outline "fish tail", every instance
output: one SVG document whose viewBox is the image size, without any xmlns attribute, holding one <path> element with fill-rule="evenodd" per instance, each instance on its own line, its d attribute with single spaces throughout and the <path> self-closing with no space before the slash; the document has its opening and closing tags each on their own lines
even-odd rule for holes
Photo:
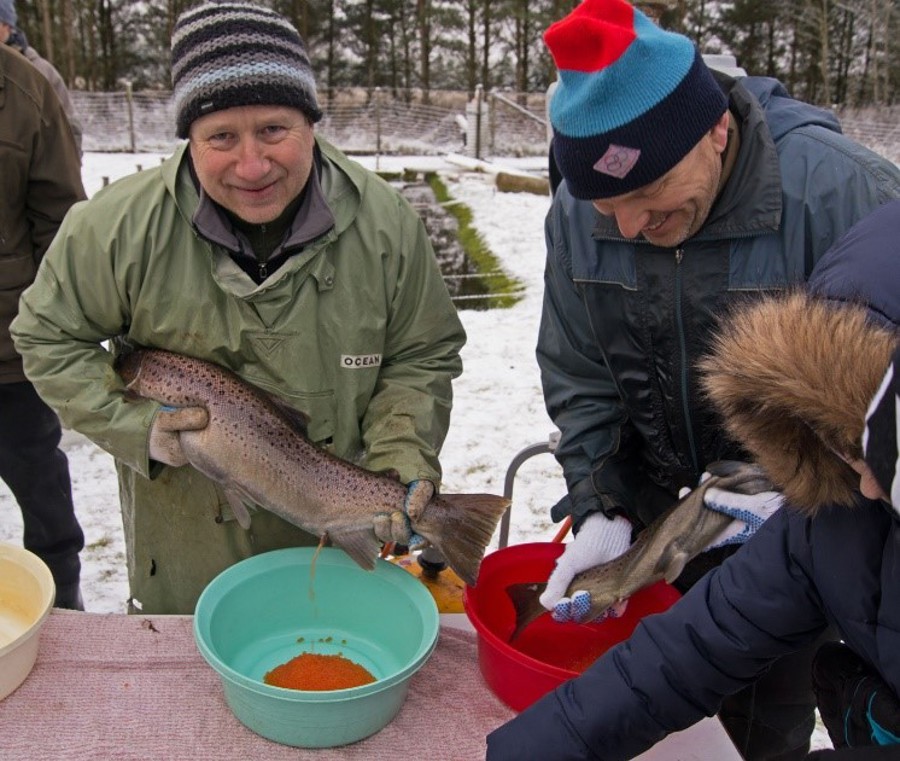
<svg viewBox="0 0 900 761">
<path fill-rule="evenodd" d="M 433 500 L 425 509 L 421 517 L 412 527 L 440 551 L 449 565 L 468 586 L 475 586 L 481 561 L 503 514 L 509 506 L 510 499 L 488 494 L 447 494 Z"/>
<path fill-rule="evenodd" d="M 518 583 L 507 586 L 507 593 L 514 607 L 516 616 L 515 621 L 515 628 L 510 639 L 511 642 L 516 639 L 526 627 L 546 611 L 539 598 L 546 588 L 546 583 Z"/>
</svg>

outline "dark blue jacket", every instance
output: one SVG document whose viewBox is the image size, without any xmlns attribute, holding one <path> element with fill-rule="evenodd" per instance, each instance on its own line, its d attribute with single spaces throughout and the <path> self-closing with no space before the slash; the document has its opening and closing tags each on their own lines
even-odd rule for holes
<svg viewBox="0 0 900 761">
<path fill-rule="evenodd" d="M 631 758 L 669 734 L 717 712 L 721 699 L 753 681 L 776 659 L 813 642 L 832 623 L 847 645 L 874 668 L 900 695 L 900 521 L 894 507 L 861 499 L 854 508 L 827 507 L 811 518 L 787 506 L 776 514 L 739 551 L 702 579 L 668 612 L 645 619 L 628 640 L 604 655 L 581 676 L 563 685 L 487 737 L 489 761 L 511 759 L 588 759 L 607 761 Z M 864 301 L 884 323 L 900 327 L 900 201 L 894 201 L 875 211 L 842 238 L 820 261 L 808 284 L 811 292 L 840 301 Z"/>
<path fill-rule="evenodd" d="M 777 512 L 743 548 L 702 579 L 668 612 L 645 619 L 626 642 L 605 654 L 581 676 L 566 683 L 488 736 L 488 761 L 539 759 L 614 761 L 632 758 L 669 734 L 716 713 L 723 697 L 751 682 L 777 658 L 814 641 L 831 621 L 851 648 L 873 665 L 900 695 L 900 594 L 883 594 L 883 590 L 900 590 L 900 525 L 883 504 L 867 502 L 852 510 L 833 507 L 810 520 L 787 508 Z"/>
</svg>

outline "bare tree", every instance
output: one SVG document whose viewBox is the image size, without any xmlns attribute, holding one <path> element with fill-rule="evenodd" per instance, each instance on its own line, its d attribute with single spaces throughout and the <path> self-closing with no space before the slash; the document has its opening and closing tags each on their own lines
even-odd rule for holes
<svg viewBox="0 0 900 761">
<path fill-rule="evenodd" d="M 49 0 L 40 0 L 43 37 L 43 56 L 53 64 L 55 58 L 54 51 L 52 29 L 52 15 Z"/>
<path fill-rule="evenodd" d="M 431 102 L 430 94 L 431 86 L 431 69 L 432 35 L 431 0 L 417 0 L 416 7 L 416 15 L 419 34 L 419 42 L 420 64 L 419 75 L 422 92 L 423 102 L 427 104 Z"/>
</svg>

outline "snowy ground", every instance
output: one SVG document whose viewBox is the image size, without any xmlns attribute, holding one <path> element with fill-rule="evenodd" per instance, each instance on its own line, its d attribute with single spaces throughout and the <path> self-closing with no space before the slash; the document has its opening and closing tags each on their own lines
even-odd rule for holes
<svg viewBox="0 0 900 761">
<path fill-rule="evenodd" d="M 514 457 L 525 447 L 546 442 L 554 428 L 544 409 L 534 349 L 540 313 L 544 256 L 543 223 L 550 197 L 496 192 L 489 174 L 462 171 L 459 166 L 434 157 L 380 157 L 359 159 L 365 166 L 389 171 L 404 168 L 435 169 L 445 174 L 452 197 L 467 204 L 473 211 L 474 223 L 503 267 L 525 285 L 525 298 L 511 309 L 482 312 L 460 311 L 469 339 L 463 351 L 464 373 L 454 384 L 454 403 L 451 426 L 442 454 L 445 492 L 488 492 L 503 494 L 508 469 Z M 124 612 L 128 591 L 123 538 L 112 458 L 75 432 L 67 431 L 62 442 L 69 458 L 77 514 L 86 535 L 82 579 L 83 592 L 87 609 L 94 612 Z M 523 462 L 513 482 L 509 544 L 550 540 L 559 528 L 549 521 L 549 507 L 565 492 L 561 471 L 551 455 L 542 453 Z M 161 154 L 114 154 L 85 153 L 83 179 L 89 196 L 105 184 L 138 169 L 159 164 Z M 21 513 L 4 484 L 0 481 L 0 541 L 21 542 Z M 506 167 L 540 171 L 542 159 L 498 160 Z M 813 748 L 831 747 L 821 726 L 813 737 Z"/>
</svg>

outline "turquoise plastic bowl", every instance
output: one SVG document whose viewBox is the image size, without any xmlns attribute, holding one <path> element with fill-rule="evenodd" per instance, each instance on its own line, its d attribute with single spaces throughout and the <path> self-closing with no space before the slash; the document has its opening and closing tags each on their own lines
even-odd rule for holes
<svg viewBox="0 0 900 761">
<path fill-rule="evenodd" d="M 200 653 L 221 678 L 226 701 L 235 716 L 251 730 L 277 743 L 308 748 L 339 746 L 358 741 L 381 730 L 397 715 L 406 697 L 410 678 L 426 663 L 438 642 L 439 616 L 435 602 L 424 585 L 403 569 L 379 558 L 373 571 L 364 571 L 341 550 L 323 547 L 313 563 L 316 548 L 291 548 L 261 554 L 235 564 L 216 577 L 201 594 L 195 610 L 194 635 Z M 303 652 L 341 655 L 367 668 L 377 681 L 360 687 L 328 691 L 301 691 L 264 684 L 265 673 Z"/>
</svg>

